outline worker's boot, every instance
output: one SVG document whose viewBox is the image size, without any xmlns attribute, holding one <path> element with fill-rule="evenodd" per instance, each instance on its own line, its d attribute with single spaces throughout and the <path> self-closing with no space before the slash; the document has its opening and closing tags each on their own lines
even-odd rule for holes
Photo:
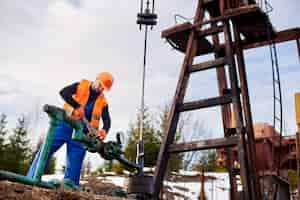
<svg viewBox="0 0 300 200">
<path fill-rule="evenodd" d="M 64 188 L 66 190 L 71 191 L 75 191 L 79 189 L 79 185 L 78 187 L 71 179 L 64 179 L 63 189 Z"/>
</svg>

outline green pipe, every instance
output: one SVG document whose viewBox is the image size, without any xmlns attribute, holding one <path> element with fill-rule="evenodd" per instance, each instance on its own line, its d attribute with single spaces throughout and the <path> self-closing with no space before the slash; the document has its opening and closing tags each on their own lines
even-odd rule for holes
<svg viewBox="0 0 300 200">
<path fill-rule="evenodd" d="M 17 182 L 29 185 L 41 187 L 45 188 L 54 189 L 58 187 L 60 185 L 51 182 L 47 182 L 30 178 L 22 175 L 11 172 L 6 171 L 2 170 L 0 170 L 0 180 L 8 180 L 13 182 Z"/>
<path fill-rule="evenodd" d="M 76 131 L 78 135 L 84 135 L 82 131 L 83 129 L 83 125 L 80 121 L 71 119 L 72 118 L 67 117 L 64 110 L 55 106 L 45 105 L 44 110 L 48 115 L 50 119 L 50 126 L 48 130 L 47 136 L 44 142 L 41 150 L 40 155 L 35 172 L 33 178 L 34 179 L 38 181 L 41 180 L 41 177 L 44 173 L 46 167 L 47 161 L 46 163 L 52 145 L 55 133 L 55 131 L 57 127 L 61 121 L 65 121 L 71 125 Z"/>
<path fill-rule="evenodd" d="M 42 147 L 37 165 L 33 178 L 34 179 L 38 181 L 40 181 L 42 176 L 44 173 L 46 167 L 47 161 L 46 163 L 52 145 L 55 132 L 55 128 L 56 129 L 59 122 L 57 119 L 53 118 L 51 118 L 50 121 L 50 126 L 48 131 L 47 136 L 42 146 Z"/>
<path fill-rule="evenodd" d="M 98 152 L 98 153 L 103 151 L 103 143 L 99 140 L 96 138 L 87 136 L 83 131 L 79 130 L 75 130 L 75 131 L 72 136 L 72 140 L 73 139 L 82 143 L 86 148 L 89 152 L 94 152 L 92 153 Z"/>
</svg>

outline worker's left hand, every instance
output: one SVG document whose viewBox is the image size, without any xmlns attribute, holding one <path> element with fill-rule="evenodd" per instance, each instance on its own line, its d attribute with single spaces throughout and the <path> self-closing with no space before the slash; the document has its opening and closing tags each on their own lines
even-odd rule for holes
<svg viewBox="0 0 300 200">
<path fill-rule="evenodd" d="M 105 140 L 107 134 L 106 130 L 102 129 L 100 129 L 99 131 L 98 129 L 97 136 L 102 142 Z"/>
<path fill-rule="evenodd" d="M 74 119 L 78 120 L 83 118 L 84 116 L 84 109 L 81 105 L 79 108 L 73 110 L 72 116 L 70 116 Z"/>
</svg>

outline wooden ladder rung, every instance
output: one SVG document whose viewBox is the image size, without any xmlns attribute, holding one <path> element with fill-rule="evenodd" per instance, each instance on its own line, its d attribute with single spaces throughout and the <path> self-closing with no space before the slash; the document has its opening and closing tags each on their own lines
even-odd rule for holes
<svg viewBox="0 0 300 200">
<path fill-rule="evenodd" d="M 232 102 L 232 96 L 230 95 L 223 95 L 225 96 L 210 98 L 197 101 L 190 102 L 184 103 L 179 105 L 177 109 L 180 112 L 184 112 L 186 111 L 198 109 L 221 105 L 228 104 Z"/>
<path fill-rule="evenodd" d="M 189 67 L 189 71 L 190 73 L 195 72 L 206 70 L 218 67 L 223 66 L 227 64 L 226 58 L 224 57 L 220 57 L 222 58 L 217 58 L 216 60 L 208 61 L 202 63 L 191 65 Z"/>
<path fill-rule="evenodd" d="M 215 149 L 225 148 L 232 147 L 237 145 L 239 141 L 239 136 L 232 136 L 234 137 L 223 138 L 211 139 L 196 141 L 185 143 L 171 144 L 168 149 L 168 152 L 171 153 L 176 153 L 192 151 L 200 150 Z"/>
<path fill-rule="evenodd" d="M 203 0 L 203 5 L 214 2 L 216 0 Z"/>
<path fill-rule="evenodd" d="M 201 26 L 215 22 L 223 21 L 230 18 L 239 17 L 243 15 L 256 12 L 260 10 L 260 8 L 258 5 L 254 4 L 255 5 L 248 5 L 236 8 L 228 9 L 226 10 L 224 15 L 217 17 L 215 17 L 209 20 L 204 21 L 199 23 L 196 23 L 192 26 L 195 27 L 201 27 Z"/>
<path fill-rule="evenodd" d="M 211 35 L 217 34 L 223 31 L 223 27 L 224 28 L 222 24 L 221 26 L 217 26 L 215 27 L 202 30 L 196 29 L 197 31 L 197 37 L 203 37 Z"/>
</svg>

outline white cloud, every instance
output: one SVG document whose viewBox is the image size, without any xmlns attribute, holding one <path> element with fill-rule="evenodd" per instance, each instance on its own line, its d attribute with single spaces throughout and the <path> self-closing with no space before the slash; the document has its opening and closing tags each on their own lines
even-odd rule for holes
<svg viewBox="0 0 300 200">
<path fill-rule="evenodd" d="M 16 80 L 14 80 L 11 76 L 2 74 L 0 74 L 0 96 L 2 97 L 15 94 L 19 92 L 20 91 L 19 86 L 20 83 Z"/>
</svg>

